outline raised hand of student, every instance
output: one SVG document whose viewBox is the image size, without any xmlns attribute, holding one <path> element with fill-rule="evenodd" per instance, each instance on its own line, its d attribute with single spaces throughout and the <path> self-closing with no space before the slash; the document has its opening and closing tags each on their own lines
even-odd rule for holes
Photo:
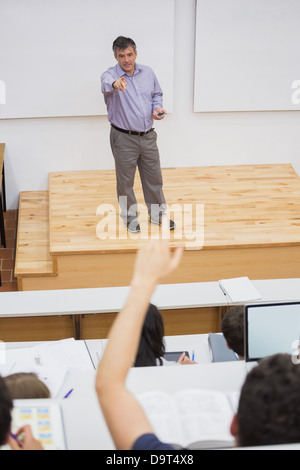
<svg viewBox="0 0 300 470">
<path fill-rule="evenodd" d="M 182 247 L 176 248 L 173 254 L 169 248 L 169 231 L 167 217 L 163 216 L 162 221 L 162 230 L 160 239 L 151 239 L 145 247 L 140 250 L 137 256 L 132 284 L 133 286 L 137 283 L 144 283 L 148 286 L 153 285 L 155 286 L 158 282 L 175 270 L 179 264 L 184 249 Z"/>
<path fill-rule="evenodd" d="M 173 271 L 178 266 L 184 249 L 178 248 L 172 254 L 169 248 L 169 224 L 163 220 L 163 224 L 160 239 L 152 239 L 138 252 L 130 290 L 124 306 L 118 315 L 109 333 L 109 341 L 97 369 L 96 384 L 96 390 L 103 414 L 117 449 L 130 449 L 137 438 L 144 434 L 153 433 L 152 426 L 140 404 L 132 394 L 126 389 L 126 377 L 136 357 L 142 329 L 146 313 L 148 309 L 151 296 L 158 282 Z"/>
</svg>

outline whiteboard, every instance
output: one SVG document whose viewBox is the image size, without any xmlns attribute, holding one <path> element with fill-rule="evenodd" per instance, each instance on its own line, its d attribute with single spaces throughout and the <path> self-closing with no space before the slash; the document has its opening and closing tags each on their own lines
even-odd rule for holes
<svg viewBox="0 0 300 470">
<path fill-rule="evenodd" d="M 194 112 L 282 110 L 300 110 L 300 1 L 296 0 L 198 0 L 196 18 L 195 73 Z"/>
<path fill-rule="evenodd" d="M 0 80 L 6 84 L 6 104 L 0 106 L 0 118 L 19 118 L 65 116 L 103 115 L 107 114 L 101 90 L 100 79 L 102 73 L 111 66 L 116 64 L 112 49 L 112 42 L 120 35 L 132 38 L 137 43 L 138 63 L 148 65 L 153 69 L 164 92 L 164 106 L 168 112 L 172 112 L 173 98 L 174 24 L 174 0 L 153 0 L 149 2 L 141 0 L 54 0 L 0 0 Z"/>
</svg>

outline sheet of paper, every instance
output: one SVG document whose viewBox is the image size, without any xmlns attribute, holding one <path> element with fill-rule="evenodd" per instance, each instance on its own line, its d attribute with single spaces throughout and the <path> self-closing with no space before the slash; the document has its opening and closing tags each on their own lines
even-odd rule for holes
<svg viewBox="0 0 300 470">
<path fill-rule="evenodd" d="M 94 370 L 93 364 L 84 342 L 75 340 L 74 338 L 70 338 L 64 340 L 40 344 L 33 347 L 32 352 L 33 355 L 37 364 L 46 367 L 63 366 L 67 368 L 74 368 L 78 369 L 81 368 Z"/>
<path fill-rule="evenodd" d="M 0 368 L 0 373 L 4 376 L 11 374 L 22 372 L 32 373 L 36 373 L 40 379 L 47 385 L 53 398 L 56 397 L 64 381 L 67 374 L 70 369 L 75 369 L 94 370 L 94 366 L 88 352 L 84 342 L 74 340 L 74 338 L 64 340 L 39 344 L 31 347 L 23 348 L 10 349 L 6 351 L 6 362 Z"/>
</svg>

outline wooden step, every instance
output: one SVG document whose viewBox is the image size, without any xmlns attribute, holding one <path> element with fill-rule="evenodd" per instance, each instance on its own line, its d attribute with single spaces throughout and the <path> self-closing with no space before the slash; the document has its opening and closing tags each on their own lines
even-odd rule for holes
<svg viewBox="0 0 300 470">
<path fill-rule="evenodd" d="M 49 231 L 49 196 L 48 191 L 29 191 L 20 193 L 19 204 L 19 209 L 18 230 L 16 248 L 15 275 L 17 278 L 29 276 L 56 276 L 54 265 L 54 260 L 50 254 Z"/>
</svg>

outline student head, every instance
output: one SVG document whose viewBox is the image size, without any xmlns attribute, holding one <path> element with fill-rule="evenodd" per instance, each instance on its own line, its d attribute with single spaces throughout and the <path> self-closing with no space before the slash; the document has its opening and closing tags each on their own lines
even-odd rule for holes
<svg viewBox="0 0 300 470">
<path fill-rule="evenodd" d="M 8 390 L 5 384 L 4 380 L 0 375 L 0 446 L 6 443 L 9 433 L 11 425 L 11 419 L 12 421 L 11 415 L 13 404 L 12 399 Z"/>
<path fill-rule="evenodd" d="M 237 306 L 230 309 L 224 316 L 221 323 L 221 330 L 223 334 L 229 349 L 231 349 L 238 355 L 241 360 L 244 356 L 244 306 Z"/>
<path fill-rule="evenodd" d="M 16 373 L 5 377 L 5 382 L 6 386 L 9 391 L 12 398 L 15 399 L 29 399 L 50 398 L 51 396 L 50 392 L 47 386 L 40 380 L 36 374 L 32 373 Z"/>
<path fill-rule="evenodd" d="M 164 326 L 162 317 L 156 306 L 150 303 L 144 322 L 137 354 L 135 364 L 136 367 L 147 366 L 153 366 L 157 365 L 157 359 L 159 360 L 165 354 L 164 335 Z"/>
<path fill-rule="evenodd" d="M 233 420 L 231 427 L 231 432 L 236 437 L 238 446 L 257 446 L 286 444 L 300 442 L 300 366 L 293 363 L 292 356 L 285 354 L 277 354 L 262 360 L 248 375 L 242 390 L 237 414 Z"/>
</svg>

